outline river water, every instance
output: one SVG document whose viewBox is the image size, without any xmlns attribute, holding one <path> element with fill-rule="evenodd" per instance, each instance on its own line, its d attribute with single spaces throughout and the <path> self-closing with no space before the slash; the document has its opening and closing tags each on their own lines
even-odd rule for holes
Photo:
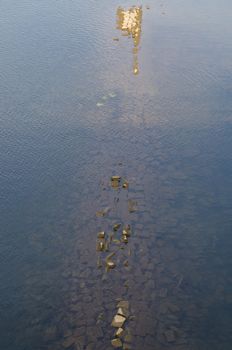
<svg viewBox="0 0 232 350">
<path fill-rule="evenodd" d="M 161 0 L 135 2 L 112 0 L 39 0 L 0 0 L 0 101 L 1 134 L 0 143 L 1 221 L 0 252 L 1 265 L 0 276 L 0 348 L 6 350 L 75 350 L 112 349 L 111 341 L 114 337 L 114 330 L 111 325 L 119 298 L 130 302 L 130 316 L 126 321 L 128 349 L 163 350 L 230 350 L 232 341 L 232 261 L 231 257 L 232 201 L 232 80 L 231 1 Z M 99 266 L 99 256 L 104 261 L 106 253 L 96 252 L 97 231 L 105 230 L 108 234 L 116 222 L 130 224 L 132 232 L 128 244 L 121 245 L 113 259 L 117 266 L 109 272 Z M 136 7 L 139 17 L 131 37 L 123 22 L 129 9 L 132 14 Z M 129 189 L 111 187 L 110 178 L 113 174 L 121 176 L 129 182 Z M 128 199 L 136 205 L 134 213 L 128 212 Z M 95 213 L 105 208 L 108 214 L 99 218 Z M 114 252 L 118 243 L 116 239 L 109 251 Z"/>
</svg>

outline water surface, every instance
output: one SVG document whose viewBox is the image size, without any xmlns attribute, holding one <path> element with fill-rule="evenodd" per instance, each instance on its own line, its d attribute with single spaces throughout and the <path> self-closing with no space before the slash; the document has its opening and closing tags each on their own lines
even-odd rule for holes
<svg viewBox="0 0 232 350">
<path fill-rule="evenodd" d="M 1 225 L 0 254 L 1 258 L 0 309 L 1 348 L 6 350 L 53 349 L 110 349 L 113 330 L 110 324 L 115 312 L 116 298 L 128 299 L 135 319 L 129 325 L 133 338 L 133 349 L 213 350 L 226 350 L 231 348 L 232 299 L 231 269 L 232 187 L 232 127 L 231 120 L 232 110 L 231 77 L 232 69 L 231 18 L 232 5 L 229 0 L 182 1 L 184 0 L 143 2 L 115 1 L 57 1 L 1 0 L 0 5 L 1 58 L 0 63 L 0 107 L 1 129 L 0 133 Z M 132 252 L 128 269 L 120 265 L 108 274 L 97 268 L 96 235 L 99 230 L 110 230 L 117 219 L 132 224 L 133 234 L 129 243 Z M 133 5 L 142 6 L 141 31 L 138 44 L 124 35 L 118 24 L 118 8 L 126 10 Z M 129 190 L 116 194 L 109 185 L 110 176 L 116 174 L 126 177 L 130 183 Z M 128 197 L 138 202 L 138 212 L 128 215 L 126 203 Z M 105 219 L 96 218 L 95 211 L 108 206 L 114 207 Z M 167 339 L 168 330 L 174 335 L 174 339 Z M 114 206 L 115 195 L 120 201 Z"/>
</svg>

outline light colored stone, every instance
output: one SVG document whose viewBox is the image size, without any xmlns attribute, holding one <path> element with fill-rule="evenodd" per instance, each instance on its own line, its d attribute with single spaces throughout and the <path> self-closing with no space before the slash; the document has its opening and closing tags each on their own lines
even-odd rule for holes
<svg viewBox="0 0 232 350">
<path fill-rule="evenodd" d="M 129 313 L 128 309 L 124 309 L 120 307 L 118 310 L 117 314 L 121 315 L 127 318 L 129 317 Z"/>
<path fill-rule="evenodd" d="M 124 332 L 123 328 L 118 328 L 115 333 L 115 336 L 118 337 L 122 337 L 124 333 Z"/>
<path fill-rule="evenodd" d="M 123 316 L 119 315 L 115 315 L 111 324 L 112 326 L 117 328 L 121 328 L 126 320 L 127 319 Z"/>
<path fill-rule="evenodd" d="M 100 231 L 97 236 L 98 236 L 99 239 L 104 239 L 105 237 L 105 232 L 104 231 Z"/>
<path fill-rule="evenodd" d="M 106 263 L 107 267 L 110 269 L 111 269 L 115 268 L 116 264 L 111 260 L 108 260 Z"/>
</svg>

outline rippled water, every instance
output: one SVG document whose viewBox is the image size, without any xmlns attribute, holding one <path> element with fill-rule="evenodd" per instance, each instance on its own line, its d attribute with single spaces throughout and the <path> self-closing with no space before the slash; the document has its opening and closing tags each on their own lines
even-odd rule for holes
<svg viewBox="0 0 232 350">
<path fill-rule="evenodd" d="M 1 129 L 0 133 L 1 227 L 0 252 L 1 265 L 0 302 L 0 318 L 1 350 L 54 349 L 110 349 L 114 331 L 110 324 L 116 311 L 117 298 L 128 299 L 133 318 L 127 323 L 132 336 L 132 349 L 231 350 L 232 298 L 231 270 L 232 186 L 232 92 L 231 0 L 182 1 L 184 0 L 141 2 L 50 0 L 1 0 L 0 7 L 1 57 L 0 62 L 0 107 Z M 96 235 L 99 230 L 110 231 L 116 221 L 131 223 L 132 235 L 128 244 L 131 251 L 128 268 L 123 265 L 118 254 L 116 268 L 108 273 L 97 268 Z M 125 35 L 118 25 L 118 9 L 128 9 L 131 5 L 142 6 L 141 31 L 138 45 Z M 110 175 L 121 175 L 129 180 L 129 190 L 114 191 L 109 184 Z M 138 211 L 128 214 L 127 199 L 137 200 Z M 97 218 L 95 212 L 108 206 L 112 209 L 105 218 Z M 136 66 L 139 74 L 133 74 Z"/>
</svg>

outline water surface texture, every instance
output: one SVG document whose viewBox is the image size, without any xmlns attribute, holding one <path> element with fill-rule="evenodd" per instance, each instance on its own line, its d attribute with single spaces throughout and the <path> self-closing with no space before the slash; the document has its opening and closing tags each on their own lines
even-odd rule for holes
<svg viewBox="0 0 232 350">
<path fill-rule="evenodd" d="M 0 0 L 0 116 L 1 120 L 0 141 L 0 208 L 1 212 L 0 259 L 0 348 L 6 350 L 103 350 L 111 350 L 114 331 L 110 323 L 115 314 L 118 297 L 130 302 L 131 318 L 126 321 L 132 350 L 230 350 L 232 341 L 232 241 L 231 237 L 232 227 L 232 41 L 231 0 L 161 0 L 135 2 L 112 0 Z M 98 263 L 99 254 L 96 250 L 97 231 L 109 231 L 116 222 L 129 223 L 133 231 L 128 244 L 113 257 L 117 267 L 107 272 Z M 133 6 L 139 9 L 138 22 L 132 29 L 125 28 L 125 13 Z M 112 189 L 110 182 L 111 175 L 120 175 L 129 181 L 129 189 Z M 136 202 L 136 211 L 131 214 L 128 210 L 128 200 Z M 96 212 L 109 207 L 110 211 L 102 218 L 96 216 Z M 128 263 L 122 263 L 123 253 L 128 254 Z"/>
</svg>

